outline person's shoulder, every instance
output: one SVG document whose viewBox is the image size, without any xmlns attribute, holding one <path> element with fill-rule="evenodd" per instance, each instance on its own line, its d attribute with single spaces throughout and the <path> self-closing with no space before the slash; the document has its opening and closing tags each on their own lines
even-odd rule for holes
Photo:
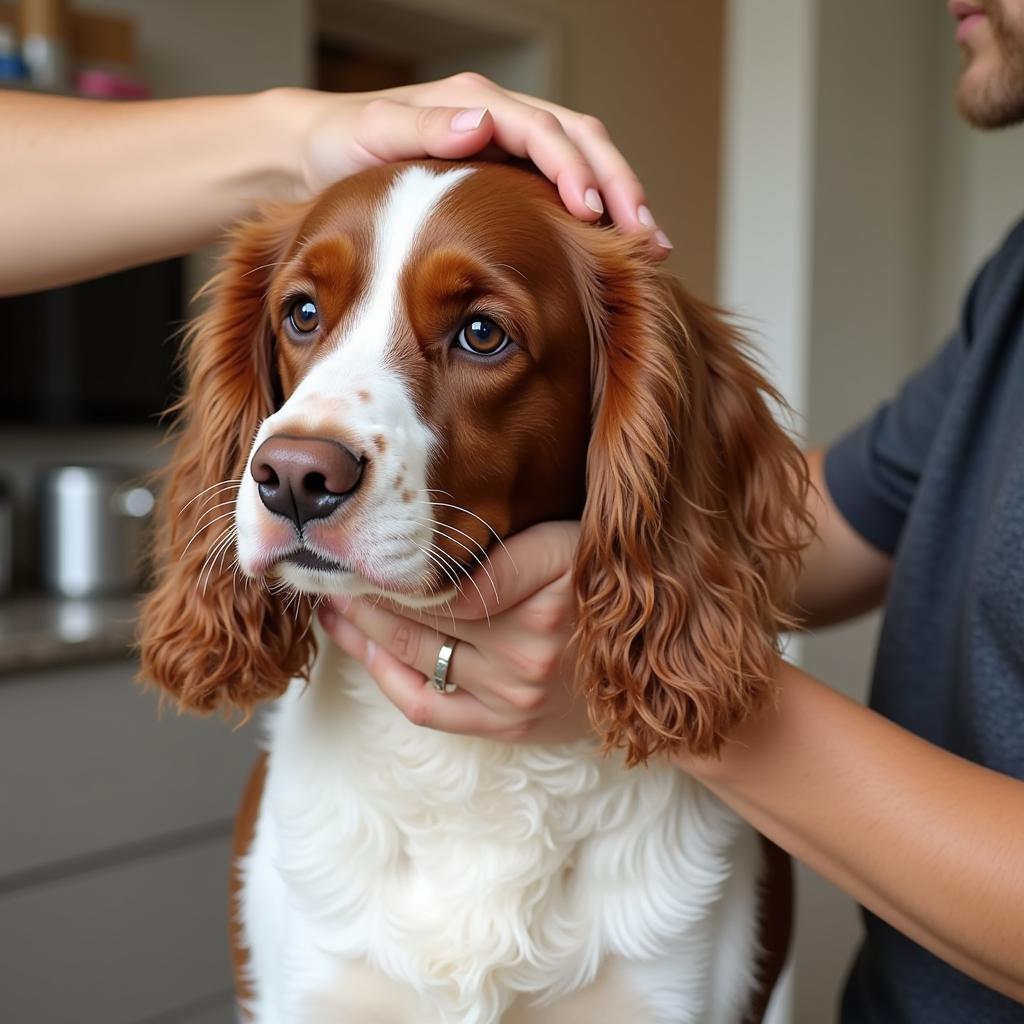
<svg viewBox="0 0 1024 1024">
<path fill-rule="evenodd" d="M 1004 254 L 1011 255 L 1018 255 L 1024 251 L 1024 213 L 1012 226 L 1004 237 L 1001 245 L 995 254 L 997 258 Z"/>
<path fill-rule="evenodd" d="M 982 273 L 992 278 L 1004 278 L 1007 273 L 1013 273 L 1015 268 L 1017 275 L 1024 276 L 1024 213 L 1009 228 L 982 268 Z"/>
<path fill-rule="evenodd" d="M 1020 289 L 1024 289 L 1024 214 L 1010 228 L 977 273 L 968 293 L 965 308 L 966 313 L 978 308 L 985 309 L 997 295 L 1011 293 L 1018 294 Z"/>
</svg>

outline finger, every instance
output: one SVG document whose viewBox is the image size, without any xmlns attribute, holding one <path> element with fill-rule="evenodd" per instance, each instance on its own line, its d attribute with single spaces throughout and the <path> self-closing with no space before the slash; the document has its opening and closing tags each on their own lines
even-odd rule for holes
<svg viewBox="0 0 1024 1024">
<path fill-rule="evenodd" d="M 502 163 L 506 162 L 511 158 L 508 153 L 495 143 L 491 142 L 478 153 L 473 154 L 473 159 L 483 161 L 497 163 Z"/>
<path fill-rule="evenodd" d="M 659 230 L 648 206 L 643 185 L 627 160 L 611 140 L 608 130 L 598 118 L 577 112 L 545 100 L 512 91 L 508 94 L 523 103 L 543 109 L 557 117 L 567 135 L 575 144 L 592 169 L 611 218 L 622 229 L 644 232 Z M 655 238 L 655 244 L 669 250 L 673 247 L 664 234 L 662 238 Z"/>
<path fill-rule="evenodd" d="M 624 230 L 641 233 L 647 237 L 649 253 L 657 259 L 666 258 L 673 246 L 667 235 L 655 223 L 639 181 L 597 120 L 573 114 L 564 124 L 554 112 L 542 107 L 510 106 L 506 99 L 491 101 L 495 119 L 494 142 L 515 155 L 528 158 L 556 185 L 565 207 L 580 220 L 595 221 L 605 212 Z"/>
<path fill-rule="evenodd" d="M 566 131 L 592 168 L 612 220 L 622 229 L 643 234 L 648 237 L 652 254 L 662 259 L 671 252 L 673 245 L 664 230 L 659 227 L 648 205 L 643 186 L 624 157 L 611 140 L 605 127 L 598 119 L 584 115 L 577 115 L 566 122 Z"/>
<path fill-rule="evenodd" d="M 516 716 L 516 707 L 503 696 L 479 682 L 493 678 L 494 674 L 472 643 L 461 640 L 452 633 L 444 633 L 428 622 L 415 622 L 368 602 L 356 600 L 349 603 L 341 616 L 328 609 L 321 614 L 321 623 L 342 649 L 372 669 L 376 666 L 388 673 L 394 685 L 425 679 L 431 684 L 439 652 L 445 636 L 451 636 L 458 640 L 451 657 L 446 678 L 462 691 L 472 694 L 474 699 L 504 719 Z M 460 623 L 468 631 L 476 627 L 475 622 Z M 400 667 L 413 671 L 413 676 L 404 677 Z"/>
<path fill-rule="evenodd" d="M 564 205 L 574 216 L 586 221 L 596 221 L 605 211 L 596 178 L 587 161 L 565 131 L 558 117 L 549 110 L 518 101 L 501 91 L 492 93 L 488 101 L 494 124 L 493 142 L 511 155 L 528 159 L 556 185 Z"/>
<path fill-rule="evenodd" d="M 466 103 L 479 103 L 491 109 L 495 119 L 494 142 L 516 156 L 529 158 L 557 187 L 568 210 L 587 222 L 597 219 L 606 205 L 611 218 L 625 230 L 645 232 L 651 239 L 651 252 L 661 259 L 671 250 L 671 243 L 653 222 L 640 182 L 623 156 L 611 142 L 605 127 L 598 119 L 533 96 L 502 88 L 478 74 L 465 73 L 428 85 L 426 93 L 418 86 L 395 90 L 395 94 L 413 105 L 424 100 L 447 103 L 456 98 Z"/>
<path fill-rule="evenodd" d="M 327 609 L 320 609 L 320 623 L 343 651 L 363 663 L 384 694 L 413 724 L 451 733 L 470 735 L 502 737 L 509 727 L 506 718 L 492 711 L 468 690 L 461 687 L 449 695 L 438 693 L 424 674 L 406 664 L 387 650 L 373 643 L 351 622 Z"/>
<path fill-rule="evenodd" d="M 478 586 L 464 589 L 451 603 L 450 610 L 460 631 L 471 637 L 473 632 L 459 620 L 485 620 L 501 611 L 511 608 L 571 571 L 579 530 L 578 522 L 551 522 L 540 524 L 507 538 L 504 543 L 492 551 L 486 563 L 473 575 Z"/>
<path fill-rule="evenodd" d="M 415 106 L 390 98 L 376 98 L 364 108 L 355 134 L 357 143 L 381 162 L 385 162 L 429 156 L 447 159 L 465 158 L 482 150 L 493 138 L 494 120 L 487 108 L 431 107 Z"/>
<path fill-rule="evenodd" d="M 466 642 L 458 644 L 449 667 L 448 677 L 457 684 L 472 689 L 469 681 L 485 673 L 486 665 L 472 644 L 462 633 L 457 619 L 450 623 L 445 620 L 443 633 L 430 622 L 414 621 L 384 606 L 357 599 L 350 602 L 342 614 L 342 618 L 349 621 L 375 646 L 384 650 L 423 676 L 432 678 L 440 649 L 446 636 Z"/>
</svg>

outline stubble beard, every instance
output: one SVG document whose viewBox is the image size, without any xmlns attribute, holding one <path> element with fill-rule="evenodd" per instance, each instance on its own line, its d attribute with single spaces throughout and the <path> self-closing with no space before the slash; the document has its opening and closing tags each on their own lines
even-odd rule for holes
<svg viewBox="0 0 1024 1024">
<path fill-rule="evenodd" d="M 999 53 L 999 66 L 980 83 L 970 82 L 968 72 L 974 57 L 968 47 L 965 53 L 965 68 L 957 87 L 956 98 L 958 111 L 971 125 L 984 129 L 1002 128 L 1024 121 L 1024 25 L 1013 24 L 999 0 L 980 0 L 979 5 L 984 8 L 990 25 L 995 46 Z"/>
</svg>

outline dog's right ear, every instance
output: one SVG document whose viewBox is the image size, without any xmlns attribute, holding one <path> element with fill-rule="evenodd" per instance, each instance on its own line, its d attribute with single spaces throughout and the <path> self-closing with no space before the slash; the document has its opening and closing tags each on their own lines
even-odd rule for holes
<svg viewBox="0 0 1024 1024">
<path fill-rule="evenodd" d="M 158 505 L 154 561 L 156 587 L 143 604 L 140 629 L 141 679 L 158 684 L 183 709 L 206 712 L 219 708 L 238 708 L 247 713 L 257 701 L 279 695 L 293 676 L 304 674 L 313 652 L 309 609 L 303 602 L 289 606 L 262 583 L 237 577 L 233 570 L 235 498 L 251 445 L 262 420 L 274 411 L 276 399 L 273 335 L 266 298 L 272 273 L 293 242 L 307 210 L 306 203 L 268 209 L 232 230 L 218 273 L 201 292 L 209 297 L 209 306 L 188 329 L 185 346 L 186 392 L 171 410 L 179 416 L 175 449 Z"/>
</svg>

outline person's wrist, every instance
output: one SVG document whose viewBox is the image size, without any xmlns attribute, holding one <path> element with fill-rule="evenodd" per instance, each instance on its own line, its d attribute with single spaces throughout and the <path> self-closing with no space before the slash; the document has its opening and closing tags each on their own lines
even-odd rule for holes
<svg viewBox="0 0 1024 1024">
<path fill-rule="evenodd" d="M 308 152 L 315 123 L 320 112 L 319 95 L 311 90 L 294 87 L 278 87 L 252 95 L 256 140 L 259 151 L 257 162 L 263 171 L 266 188 L 265 197 L 272 200 L 303 200 L 311 195 Z"/>
<path fill-rule="evenodd" d="M 770 743 L 773 734 L 780 727 L 784 706 L 785 689 L 799 670 L 780 657 L 775 669 L 776 697 L 738 725 L 731 735 L 727 736 L 717 755 L 698 757 L 683 749 L 673 754 L 673 760 L 676 765 L 709 787 L 728 786 L 741 781 L 751 772 L 757 770 L 755 762 Z"/>
</svg>

